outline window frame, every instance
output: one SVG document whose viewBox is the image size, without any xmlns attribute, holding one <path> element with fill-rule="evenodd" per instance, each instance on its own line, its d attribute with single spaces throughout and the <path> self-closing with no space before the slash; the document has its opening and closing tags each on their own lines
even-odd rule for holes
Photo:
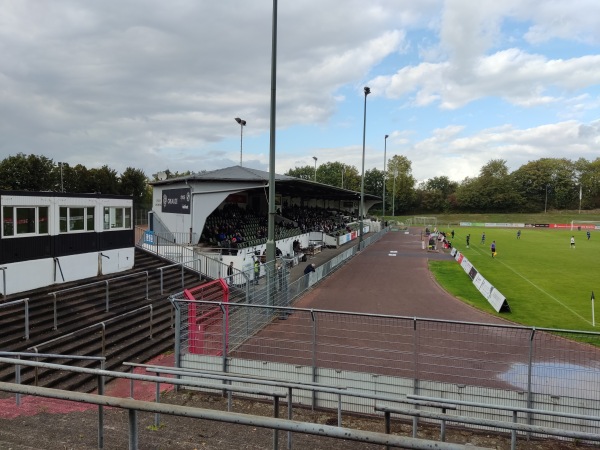
<svg viewBox="0 0 600 450">
<path fill-rule="evenodd" d="M 103 231 L 129 230 L 133 228 L 132 225 L 133 221 L 132 214 L 133 214 L 132 207 L 128 206 L 103 206 L 103 215 L 102 219 L 103 223 Z"/>
<path fill-rule="evenodd" d="M 2 205 L 2 227 L 1 231 L 3 239 L 39 236 L 46 236 L 50 234 L 49 220 L 50 208 L 44 205 Z M 19 210 L 33 210 L 33 216 L 32 220 L 34 225 L 34 231 L 19 232 Z M 41 221 L 42 215 L 40 209 L 45 209 L 45 230 L 42 231 Z M 11 210 L 10 222 L 6 221 L 6 210 Z M 6 234 L 6 228 L 10 223 L 12 226 L 11 234 Z"/>
<path fill-rule="evenodd" d="M 95 230 L 95 207 L 75 205 L 70 206 L 59 206 L 59 219 L 58 234 L 70 234 L 94 232 Z M 73 229 L 71 228 L 73 221 L 72 214 L 73 210 L 82 210 L 78 212 L 83 228 Z M 66 215 L 62 214 L 66 211 Z M 62 222 L 64 217 L 64 223 Z"/>
</svg>

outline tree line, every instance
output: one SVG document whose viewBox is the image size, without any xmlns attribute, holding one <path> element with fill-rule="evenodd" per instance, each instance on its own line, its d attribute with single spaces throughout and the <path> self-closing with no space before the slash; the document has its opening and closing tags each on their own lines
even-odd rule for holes
<svg viewBox="0 0 600 450">
<path fill-rule="evenodd" d="M 97 169 L 89 169 L 81 164 L 72 166 L 67 163 L 57 162 L 43 156 L 19 154 L 10 156 L 0 162 L 0 190 L 67 192 L 74 193 L 95 193 L 133 196 L 134 206 L 149 208 L 152 200 L 152 193 L 147 183 L 147 178 L 142 170 L 129 167 L 121 174 L 105 165 Z"/>
<path fill-rule="evenodd" d="M 393 206 L 395 214 L 438 212 L 503 213 L 536 212 L 551 210 L 579 209 L 588 210 L 600 208 L 600 158 L 591 161 L 581 158 L 575 161 L 564 158 L 543 158 L 529 162 L 510 173 L 506 160 L 492 159 L 481 168 L 477 177 L 468 177 L 460 182 L 451 181 L 447 176 L 438 176 L 417 184 L 412 172 L 411 163 L 406 157 L 395 155 L 387 161 L 385 172 L 374 168 L 365 171 L 364 187 L 365 193 L 382 196 L 385 179 L 386 215 L 391 215 Z M 337 162 L 327 162 L 315 168 L 309 165 L 288 170 L 287 175 L 360 192 L 360 174 L 356 167 Z"/>
<path fill-rule="evenodd" d="M 548 210 L 582 209 L 583 210 L 600 209 L 600 158 L 591 161 L 581 158 L 575 161 L 564 158 L 544 158 L 529 162 L 511 173 L 504 159 L 492 159 L 482 167 L 477 177 L 468 177 L 460 182 L 451 181 L 447 176 L 440 176 L 418 183 L 412 174 L 411 162 L 404 156 L 394 155 L 387 161 L 385 173 L 375 168 L 365 171 L 364 187 L 366 193 L 382 197 L 385 179 L 386 214 L 391 215 L 393 206 L 395 214 L 438 212 L 474 212 L 483 213 L 538 212 Z M 151 208 L 152 194 L 147 177 L 142 170 L 129 167 L 121 174 L 105 165 L 97 169 L 89 169 L 80 164 L 72 166 L 67 163 L 59 163 L 45 157 L 20 153 L 0 161 L 0 190 L 42 191 L 131 195 L 137 207 Z M 316 168 L 309 165 L 290 169 L 286 175 L 360 192 L 361 175 L 356 167 L 335 161 L 322 164 Z M 163 175 L 170 178 L 191 173 L 174 173 L 167 170 Z"/>
</svg>

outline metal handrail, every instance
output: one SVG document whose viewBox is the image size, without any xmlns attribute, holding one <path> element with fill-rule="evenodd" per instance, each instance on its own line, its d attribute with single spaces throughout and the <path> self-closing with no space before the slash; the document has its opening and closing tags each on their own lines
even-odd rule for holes
<svg viewBox="0 0 600 450">
<path fill-rule="evenodd" d="M 269 428 L 278 431 L 287 431 L 326 437 L 411 449 L 419 449 L 436 448 L 440 450 L 487 450 L 483 447 L 467 446 L 460 444 L 445 443 L 360 430 L 343 428 L 327 425 L 293 421 L 285 419 L 211 410 L 177 405 L 165 405 L 137 400 L 127 399 L 30 386 L 24 386 L 0 382 L 0 391 L 47 397 L 129 410 L 129 449 L 138 450 L 137 434 L 137 411 L 159 413 L 265 428 Z M 278 444 L 275 438 L 272 446 L 275 450 Z M 124 373 L 116 373 L 122 377 Z"/>
<path fill-rule="evenodd" d="M 6 297 L 6 273 L 7 267 L 0 267 L 1 272 L 2 270 L 3 288 L 3 297 Z"/>
<path fill-rule="evenodd" d="M 13 301 L 0 304 L 0 308 L 5 307 L 11 306 L 23 302 L 24 304 L 24 327 L 25 333 L 24 331 L 25 340 L 29 340 L 30 335 L 29 332 L 29 298 L 24 298 L 26 299 L 21 299 Z"/>
<path fill-rule="evenodd" d="M 436 420 L 449 421 L 460 423 L 510 430 L 512 435 L 511 440 L 511 450 L 516 450 L 516 433 L 517 431 L 578 439 L 594 441 L 600 441 L 600 434 L 596 433 L 581 432 L 543 426 L 522 424 L 514 422 L 505 422 L 503 421 L 440 413 L 430 412 L 422 410 L 407 409 L 376 405 L 374 410 L 384 412 L 386 424 L 385 426 L 386 430 L 390 430 L 390 413 L 427 418 Z"/>
<path fill-rule="evenodd" d="M 38 348 L 76 335 L 81 332 L 97 327 L 102 327 L 102 356 L 105 357 L 105 348 L 106 340 L 105 336 L 106 332 L 105 328 L 107 323 L 119 320 L 129 315 L 137 313 L 144 309 L 150 309 L 150 314 L 149 329 L 150 327 L 149 338 L 153 339 L 153 328 L 152 324 L 153 318 L 153 308 L 151 304 L 133 310 L 129 311 L 118 316 L 113 317 L 104 321 L 93 324 L 66 334 L 41 343 L 28 348 L 27 350 L 32 350 L 37 353 L 38 352 Z"/>
<path fill-rule="evenodd" d="M 149 301 L 149 272 L 147 271 L 136 272 L 136 273 L 110 278 L 105 280 L 89 283 L 82 285 L 51 292 L 47 294 L 53 296 L 53 320 L 54 318 L 53 330 L 58 330 L 57 294 L 65 293 L 88 288 L 95 285 L 104 284 L 105 286 L 105 312 L 110 312 L 110 291 L 109 293 L 110 282 L 112 281 L 130 278 L 141 275 L 146 275 L 146 294 L 145 299 Z"/>
</svg>

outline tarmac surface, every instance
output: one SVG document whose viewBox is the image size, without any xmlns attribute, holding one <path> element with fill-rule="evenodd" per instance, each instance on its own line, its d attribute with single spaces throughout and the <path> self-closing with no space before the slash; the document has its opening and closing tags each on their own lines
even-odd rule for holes
<svg viewBox="0 0 600 450">
<path fill-rule="evenodd" d="M 338 270 L 320 282 L 298 302 L 294 306 L 299 307 L 374 314 L 380 314 L 487 323 L 507 323 L 495 316 L 479 311 L 455 298 L 442 289 L 428 270 L 428 260 L 454 260 L 448 250 L 430 251 L 422 249 L 421 229 L 411 229 L 407 232 L 401 231 L 389 231 L 378 241 L 367 247 Z M 290 275 L 292 282 L 301 277 L 307 264 L 314 263 L 317 267 L 350 247 L 346 245 L 335 249 L 326 249 L 293 268 Z"/>
<path fill-rule="evenodd" d="M 420 229 L 406 233 L 389 231 L 377 242 L 366 248 L 329 276 L 311 288 L 294 306 L 308 308 L 487 323 L 507 323 L 500 318 L 478 311 L 449 295 L 435 282 L 428 269 L 428 259 L 452 260 L 448 251 L 433 252 L 422 249 Z M 84 450 L 96 448 L 97 420 L 95 408 L 63 402 L 57 405 L 50 401 L 25 397 L 19 415 L 7 414 L 15 410 L 13 397 L 1 401 L 0 428 L 0 449 L 26 450 L 41 449 L 73 449 Z M 202 448 L 215 450 L 272 448 L 272 430 L 253 427 L 234 426 L 222 423 L 168 416 L 162 417 L 162 424 L 158 429 L 152 426 L 153 414 L 139 414 L 139 448 L 154 450 L 166 449 L 185 450 Z M 128 424 L 127 412 L 107 407 L 105 425 L 106 431 L 105 450 L 126 448 Z M 510 448 L 510 437 L 491 433 L 448 429 L 448 442 L 466 443 L 503 450 Z M 338 450 L 376 450 L 382 446 L 299 435 L 294 435 L 294 448 Z M 190 391 L 176 392 L 162 392 L 163 402 L 213 409 L 226 409 L 226 399 L 204 394 L 193 395 Z M 301 278 L 307 264 L 314 263 L 317 267 L 349 248 L 355 241 L 335 249 L 326 249 L 290 270 L 291 281 Z M 538 450 L 574 449 L 578 443 L 555 441 L 526 442 L 519 439 L 519 449 Z M 272 406 L 259 402 L 235 400 L 234 411 L 262 415 L 272 415 Z M 381 419 L 345 417 L 344 426 L 351 428 L 383 432 Z M 314 423 L 336 423 L 334 415 L 306 410 L 295 413 L 295 418 Z M 152 399 L 154 385 L 136 382 L 136 399 Z M 107 388 L 107 395 L 128 396 L 128 383 L 111 383 Z M 439 427 L 428 430 L 422 426 L 418 437 L 438 440 Z M 409 436 L 411 432 L 409 424 L 394 422 L 392 432 Z M 289 320 L 275 322 L 272 327 L 290 330 L 296 319 L 292 316 Z M 282 432 L 280 448 L 284 447 L 285 436 Z M 169 365 L 168 361 L 163 360 L 158 363 Z M 162 390 L 172 390 L 163 384 Z"/>
</svg>

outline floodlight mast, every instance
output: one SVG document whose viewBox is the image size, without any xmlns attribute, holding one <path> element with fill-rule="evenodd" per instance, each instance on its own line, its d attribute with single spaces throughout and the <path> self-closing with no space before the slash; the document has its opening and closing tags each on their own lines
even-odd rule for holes
<svg viewBox="0 0 600 450">
<path fill-rule="evenodd" d="M 240 124 L 240 166 L 242 166 L 242 158 L 243 140 L 243 127 L 246 126 L 246 120 L 244 120 L 238 117 L 237 116 L 234 120 L 239 124 Z"/>
</svg>

